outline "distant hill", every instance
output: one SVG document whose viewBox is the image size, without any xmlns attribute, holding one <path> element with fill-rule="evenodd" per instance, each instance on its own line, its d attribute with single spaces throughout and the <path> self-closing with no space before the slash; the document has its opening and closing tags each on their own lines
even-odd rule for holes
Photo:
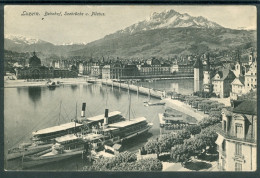
<svg viewBox="0 0 260 178">
<path fill-rule="evenodd" d="M 166 56 L 186 54 L 196 54 L 204 53 L 209 50 L 213 51 L 222 50 L 230 50 L 239 47 L 247 48 L 252 46 L 255 47 L 256 45 L 256 31 L 236 30 L 221 28 L 214 29 L 208 28 L 199 28 L 184 27 L 180 28 L 175 28 L 159 29 L 142 31 L 131 34 L 124 34 L 110 35 L 102 39 L 93 42 L 86 45 L 84 49 L 77 50 L 72 52 L 71 55 L 89 55 L 90 53 L 94 55 L 103 55 L 127 57 L 140 57 L 144 56 L 148 57 L 153 56 Z"/>
<path fill-rule="evenodd" d="M 103 38 L 87 44 L 77 44 L 57 45 L 38 39 L 32 39 L 21 36 L 5 36 L 5 49 L 18 52 L 27 52 L 37 51 L 43 53 L 44 56 L 50 56 L 53 54 L 60 56 L 103 56 L 108 56 L 128 58 L 136 57 L 145 58 L 153 56 L 168 57 L 189 54 L 199 54 L 211 51 L 217 52 L 223 50 L 232 50 L 238 47 L 246 49 L 252 47 L 256 48 L 256 31 L 227 29 L 218 24 L 203 17 L 194 17 L 187 14 L 181 14 L 173 10 L 169 10 L 159 13 L 155 12 L 147 19 L 108 35 Z"/>
</svg>

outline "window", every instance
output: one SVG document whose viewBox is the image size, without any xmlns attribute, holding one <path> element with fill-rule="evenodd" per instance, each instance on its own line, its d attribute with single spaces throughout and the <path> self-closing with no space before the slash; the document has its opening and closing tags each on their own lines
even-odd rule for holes
<svg viewBox="0 0 260 178">
<path fill-rule="evenodd" d="M 238 143 L 236 143 L 235 147 L 236 145 L 235 151 L 235 155 L 243 156 L 242 155 L 242 144 Z"/>
<path fill-rule="evenodd" d="M 237 137 L 239 138 L 243 138 L 244 134 L 243 136 L 244 132 L 243 134 L 243 128 L 242 124 L 236 124 L 235 127 L 235 132 Z"/>
<path fill-rule="evenodd" d="M 242 164 L 240 163 L 235 163 L 235 171 L 242 171 Z"/>
</svg>

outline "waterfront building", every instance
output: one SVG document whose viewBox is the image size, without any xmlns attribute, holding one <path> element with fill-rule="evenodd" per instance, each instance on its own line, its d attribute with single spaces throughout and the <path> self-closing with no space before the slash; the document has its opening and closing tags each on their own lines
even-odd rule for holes
<svg viewBox="0 0 260 178">
<path fill-rule="evenodd" d="M 221 128 L 217 131 L 218 137 L 215 143 L 218 145 L 219 159 L 218 165 L 220 170 L 225 171 L 255 171 L 257 162 L 257 105 L 256 101 L 248 101 L 248 100 L 235 104 L 233 111 L 228 110 L 224 108 L 222 111 L 222 123 Z"/>
<path fill-rule="evenodd" d="M 102 66 L 98 65 L 94 66 L 91 66 L 91 75 L 92 77 L 101 78 L 102 76 Z"/>
<path fill-rule="evenodd" d="M 167 75 L 171 74 L 171 66 L 168 64 L 161 64 L 160 60 L 156 59 L 155 57 L 144 62 L 139 69 L 139 74 L 142 76 L 150 76 L 163 75 Z"/>
<path fill-rule="evenodd" d="M 84 70 L 83 62 L 79 62 L 78 65 L 78 73 L 82 75 Z"/>
<path fill-rule="evenodd" d="M 222 68 L 216 73 L 212 80 L 213 88 L 213 93 L 217 94 L 215 95 L 221 98 L 228 97 L 229 97 L 231 89 L 231 84 L 234 80 L 236 77 L 234 73 L 229 69 L 225 68 Z"/>
<path fill-rule="evenodd" d="M 194 92 L 201 91 L 202 82 L 203 74 L 203 66 L 201 60 L 198 58 L 197 58 L 194 64 Z"/>
<path fill-rule="evenodd" d="M 102 69 L 102 79 L 110 79 L 110 65 L 105 65 Z"/>
<path fill-rule="evenodd" d="M 212 92 L 213 87 L 211 81 L 211 71 L 210 66 L 209 55 L 207 55 L 207 58 L 206 67 L 203 74 L 204 74 L 203 81 L 203 90 L 206 92 Z"/>
<path fill-rule="evenodd" d="M 40 58 L 38 58 L 35 52 L 34 52 L 32 57 L 29 60 L 29 67 L 17 68 L 16 71 L 16 75 L 17 79 L 41 79 L 57 77 L 57 78 L 60 77 L 64 78 L 67 77 L 77 77 L 77 72 L 72 70 L 62 69 L 64 70 L 56 69 L 52 68 L 54 67 L 49 67 L 43 66 L 42 67 Z"/>
</svg>

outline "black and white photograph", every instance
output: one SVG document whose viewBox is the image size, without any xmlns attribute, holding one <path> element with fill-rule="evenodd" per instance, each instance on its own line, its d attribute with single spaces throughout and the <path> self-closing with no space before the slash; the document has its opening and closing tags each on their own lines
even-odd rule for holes
<svg viewBox="0 0 260 178">
<path fill-rule="evenodd" d="M 252 172 L 257 170 L 257 10 L 254 5 L 100 5 L 4 5 L 4 12 L 4 167 L 5 171 L 36 171 L 47 172 L 51 171 L 116 172 L 202 172 L 239 171 Z"/>
</svg>

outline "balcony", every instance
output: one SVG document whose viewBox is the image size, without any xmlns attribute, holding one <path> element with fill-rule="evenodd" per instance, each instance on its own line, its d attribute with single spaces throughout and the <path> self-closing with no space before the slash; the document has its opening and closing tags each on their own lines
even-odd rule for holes
<svg viewBox="0 0 260 178">
<path fill-rule="evenodd" d="M 216 132 L 223 136 L 225 139 L 229 139 L 243 142 L 248 142 L 254 144 L 256 144 L 256 140 L 254 138 L 250 139 L 246 138 L 239 138 L 233 135 L 232 135 L 228 132 L 223 131 L 221 127 L 217 127 L 216 130 L 217 130 Z"/>
</svg>

